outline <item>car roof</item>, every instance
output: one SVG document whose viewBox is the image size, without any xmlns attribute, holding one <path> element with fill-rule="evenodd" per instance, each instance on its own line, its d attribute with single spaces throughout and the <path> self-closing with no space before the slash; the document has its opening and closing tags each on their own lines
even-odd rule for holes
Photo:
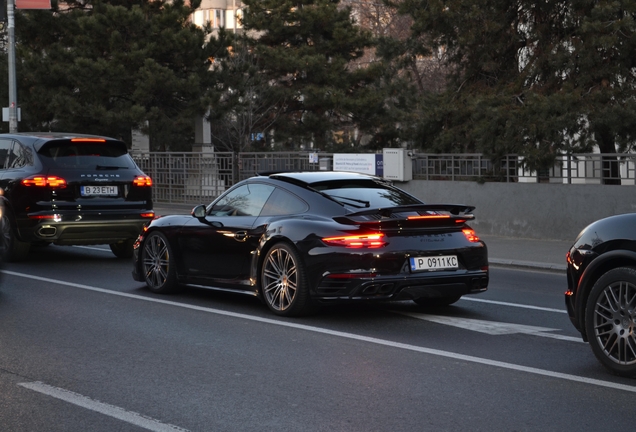
<svg viewBox="0 0 636 432">
<path fill-rule="evenodd" d="M 44 142 L 54 140 L 80 138 L 97 138 L 109 140 L 117 140 L 110 137 L 87 134 L 62 132 L 19 132 L 17 133 L 8 133 L 0 134 L 0 138 L 13 138 L 23 140 L 27 140 L 31 142 L 42 141 Z"/>
<path fill-rule="evenodd" d="M 123 141 L 109 137 L 96 135 L 76 133 L 56 132 L 24 132 L 22 133 L 8 133 L 0 134 L 0 139 L 15 139 L 21 142 L 22 144 L 30 146 L 38 151 L 48 142 L 59 140 L 84 139 L 102 139 L 111 142 L 121 143 L 119 145 L 127 146 Z"/>
<path fill-rule="evenodd" d="M 303 183 L 309 185 L 322 182 L 344 180 L 342 181 L 353 180 L 368 180 L 383 181 L 383 179 L 379 177 L 361 173 L 341 171 L 299 171 L 297 172 L 286 172 L 270 173 L 266 174 L 269 178 L 282 180 L 297 183 Z"/>
</svg>

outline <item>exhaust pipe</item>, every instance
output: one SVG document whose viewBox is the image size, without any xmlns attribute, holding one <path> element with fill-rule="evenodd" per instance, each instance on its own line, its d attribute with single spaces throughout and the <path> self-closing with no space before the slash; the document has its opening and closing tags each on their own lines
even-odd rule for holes
<svg viewBox="0 0 636 432">
<path fill-rule="evenodd" d="M 38 230 L 38 234 L 42 237 L 51 237 L 56 235 L 57 229 L 56 227 L 48 226 L 43 226 Z"/>
</svg>

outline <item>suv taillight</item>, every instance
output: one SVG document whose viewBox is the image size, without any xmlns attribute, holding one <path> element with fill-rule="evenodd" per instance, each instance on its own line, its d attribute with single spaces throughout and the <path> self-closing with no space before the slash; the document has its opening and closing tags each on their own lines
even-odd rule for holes
<svg viewBox="0 0 636 432">
<path fill-rule="evenodd" d="M 152 186 L 152 179 L 148 176 L 138 176 L 133 180 L 133 184 L 137 186 L 143 186 L 141 187 L 148 186 Z"/>
<path fill-rule="evenodd" d="M 65 188 L 67 183 L 65 179 L 55 176 L 32 176 L 22 180 L 22 184 L 25 186 L 47 187 L 58 188 Z"/>
</svg>

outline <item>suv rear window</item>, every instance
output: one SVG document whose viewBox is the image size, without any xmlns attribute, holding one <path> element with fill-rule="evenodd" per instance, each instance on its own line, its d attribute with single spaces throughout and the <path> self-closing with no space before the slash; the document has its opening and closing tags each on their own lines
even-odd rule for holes
<svg viewBox="0 0 636 432">
<path fill-rule="evenodd" d="M 60 140 L 47 143 L 38 151 L 39 155 L 44 156 L 44 162 L 51 167 L 57 167 L 67 169 L 102 169 L 135 168 L 135 164 L 131 157 L 127 154 L 127 149 L 124 143 L 116 141 L 97 142 L 83 141 Z"/>
<path fill-rule="evenodd" d="M 356 209 L 369 208 L 376 208 L 391 207 L 403 205 L 422 204 L 422 202 L 398 189 L 394 188 L 389 185 L 369 180 L 336 180 L 311 184 L 311 187 L 329 196 L 347 207 Z"/>
</svg>

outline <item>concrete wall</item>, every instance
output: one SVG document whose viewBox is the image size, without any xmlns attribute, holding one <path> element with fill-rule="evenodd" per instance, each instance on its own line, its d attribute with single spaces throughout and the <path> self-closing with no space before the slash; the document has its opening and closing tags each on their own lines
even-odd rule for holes
<svg viewBox="0 0 636 432">
<path fill-rule="evenodd" d="M 456 203 L 476 206 L 474 213 L 476 219 L 471 224 L 478 232 L 501 236 L 572 241 L 586 225 L 598 219 L 612 215 L 632 212 L 636 212 L 636 186 L 630 186 L 499 183 L 490 183 L 480 184 L 473 182 L 412 180 L 408 182 L 395 182 L 395 185 L 418 197 L 427 203 Z"/>
</svg>

